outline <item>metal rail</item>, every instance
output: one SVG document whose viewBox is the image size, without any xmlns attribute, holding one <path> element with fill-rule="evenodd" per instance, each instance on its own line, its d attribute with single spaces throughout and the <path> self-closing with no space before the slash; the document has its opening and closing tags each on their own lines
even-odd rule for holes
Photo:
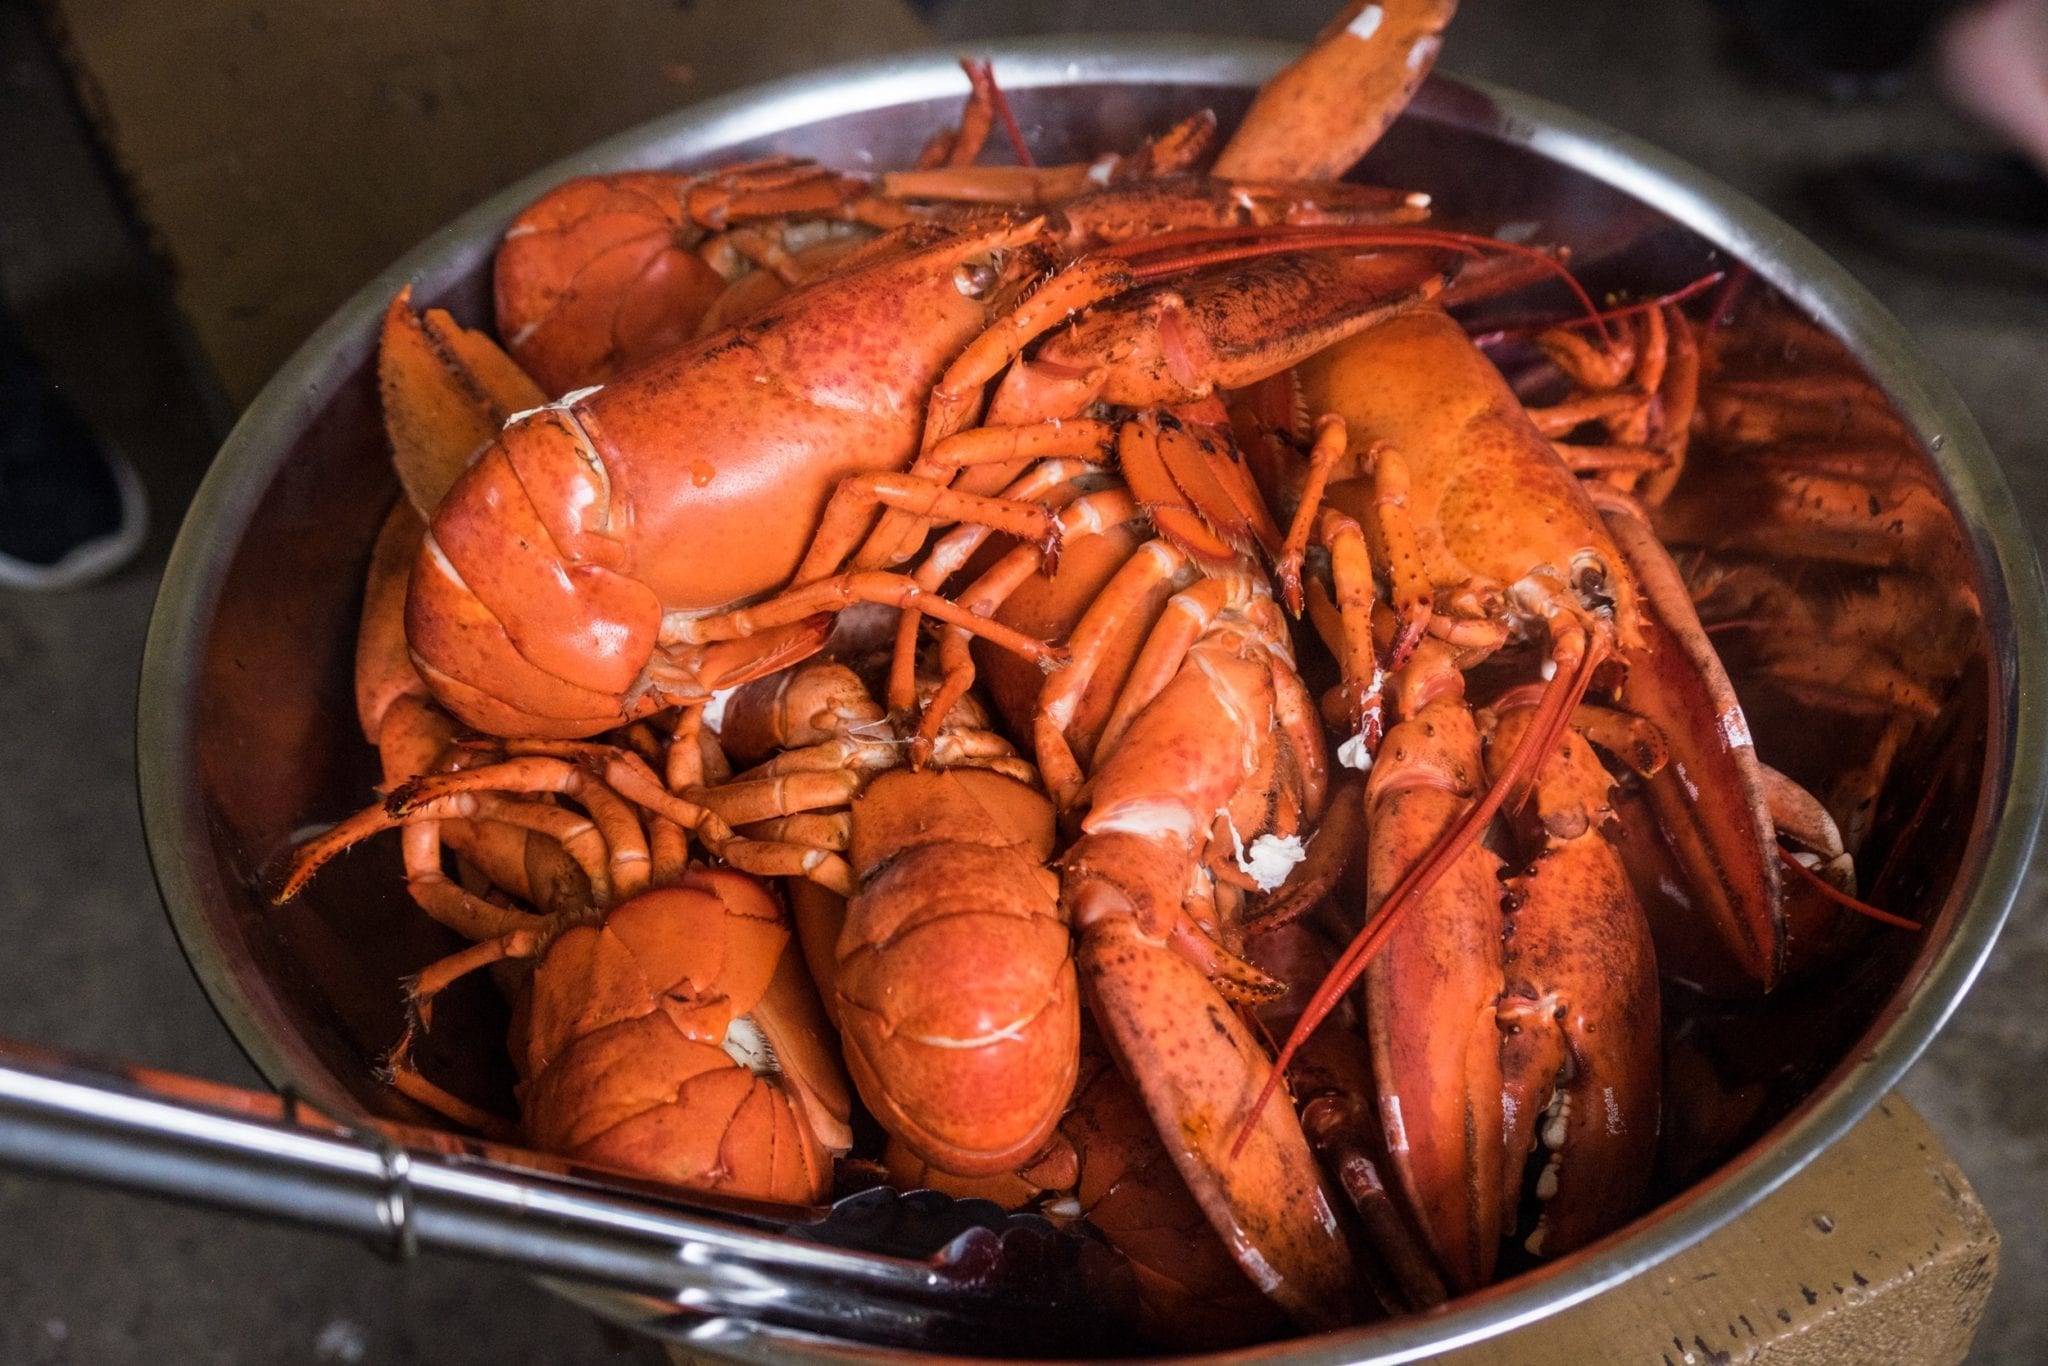
<svg viewBox="0 0 2048 1366">
<path fill-rule="evenodd" d="M 96 1069 L 62 1054 L 0 1042 L 0 1164 L 360 1237 L 397 1259 L 432 1250 L 605 1285 L 672 1304 L 678 1314 L 730 1319 L 892 1346 L 1044 1354 L 1105 1345 L 1101 1326 L 1120 1315 L 1121 1276 L 1107 1248 L 980 1204 L 877 1189 L 823 1211 L 623 1192 L 580 1178 L 553 1159 L 390 1122 L 341 1123 L 283 1099 L 162 1072 Z M 887 1253 L 844 1246 L 850 1241 L 896 1245 Z"/>
</svg>

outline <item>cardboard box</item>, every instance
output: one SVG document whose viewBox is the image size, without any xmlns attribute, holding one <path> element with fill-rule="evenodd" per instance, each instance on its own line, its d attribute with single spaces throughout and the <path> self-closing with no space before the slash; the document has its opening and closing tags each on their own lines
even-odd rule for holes
<svg viewBox="0 0 2048 1366">
<path fill-rule="evenodd" d="M 903 0 L 582 0 L 573 4 L 462 0 L 323 0 L 315 5 L 259 0 L 45 0 L 87 106 L 173 279 L 177 300 L 232 403 L 242 406 L 295 347 L 349 295 L 425 236 L 499 187 L 552 160 L 657 115 L 744 85 L 845 59 L 927 44 L 929 35 Z"/>
<path fill-rule="evenodd" d="M 1598 1297 L 1501 1337 L 1427 1360 L 1437 1366 L 1585 1366 L 1589 1363 L 1642 1363 L 1646 1366 L 1817 1366 L 1883 1362 L 1914 1366 L 1944 1366 L 1964 1360 L 1989 1296 L 1998 1263 L 1999 1236 L 1967 1180 L 1922 1118 L 1894 1093 L 1831 1149 L 1742 1217 L 1698 1245 Z M 671 1345 L 669 1358 L 679 1366 L 696 1366 L 714 1359 Z"/>
</svg>

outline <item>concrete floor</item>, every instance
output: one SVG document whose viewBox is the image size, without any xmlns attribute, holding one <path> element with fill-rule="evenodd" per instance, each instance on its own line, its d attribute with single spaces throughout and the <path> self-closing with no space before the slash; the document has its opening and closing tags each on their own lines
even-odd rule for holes
<svg viewBox="0 0 2048 1366">
<path fill-rule="evenodd" d="M 142 844 L 133 788 L 134 692 L 142 636 L 168 539 L 221 431 L 148 260 L 129 233 L 25 3 L 3 0 L 0 12 L 0 281 L 61 383 L 146 472 L 158 525 L 146 555 L 111 583 L 63 595 L 0 595 L 0 766 L 10 781 L 0 822 L 0 1034 L 250 1085 L 258 1081 L 192 980 L 161 913 Z M 518 1278 L 443 1261 L 395 1269 L 353 1244 L 66 1185 L 0 1177 L 0 1362 L 520 1362 L 631 1359 L 640 1354 Z M 1740 81 L 1721 61 L 1714 15 L 1700 0 L 1468 0 L 1447 47 L 1446 67 L 1561 101 L 1658 144 L 1758 198 L 1832 249 L 1904 322 L 1977 412 L 2038 537 L 2048 537 L 2048 397 L 2039 381 L 2048 333 L 2048 294 L 1910 273 L 1844 242 L 1795 195 L 1802 170 L 1874 148 L 1952 143 L 1971 137 L 1923 87 L 1888 105 L 1837 109 Z M 2038 870 L 1993 964 L 1904 1090 L 1949 1142 L 2004 1234 L 2003 1271 L 1972 1360 L 2017 1363 L 2048 1359 L 2048 1323 L 2027 1305 L 2048 1272 L 2043 1176 L 2048 1164 L 2048 1019 L 2034 998 L 2048 961 Z M 935 30 L 956 44 L 996 33 L 1175 28 L 1304 38 L 1321 23 L 1331 0 L 943 1 L 929 8 Z"/>
</svg>

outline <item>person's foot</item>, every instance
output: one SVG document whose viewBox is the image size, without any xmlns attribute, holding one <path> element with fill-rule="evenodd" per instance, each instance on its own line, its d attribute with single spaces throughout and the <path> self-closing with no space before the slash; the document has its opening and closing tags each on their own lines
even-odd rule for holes
<svg viewBox="0 0 2048 1366">
<path fill-rule="evenodd" d="M 146 501 L 141 483 L 131 464 L 99 440 L 64 396 L 27 362 L 0 367 L 0 587 L 48 590 L 78 586 L 113 572 L 137 553 L 147 531 Z"/>
<path fill-rule="evenodd" d="M 1961 108 L 2029 158 L 2037 171 L 2048 175 L 2048 0 L 1981 0 L 1956 13 L 1943 27 L 1937 40 L 1939 66 L 1947 94 Z"/>
</svg>

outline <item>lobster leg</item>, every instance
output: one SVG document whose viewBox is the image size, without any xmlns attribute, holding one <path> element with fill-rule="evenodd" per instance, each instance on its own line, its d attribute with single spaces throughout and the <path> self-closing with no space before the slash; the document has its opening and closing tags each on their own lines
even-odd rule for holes
<svg viewBox="0 0 2048 1366">
<path fill-rule="evenodd" d="M 1274 564 L 1274 579 L 1290 611 L 1298 616 L 1302 612 L 1301 564 L 1322 507 L 1324 491 L 1333 469 L 1346 453 L 1346 436 L 1341 419 L 1328 414 L 1316 423 L 1316 432 L 1296 510 Z M 1328 549 L 1329 541 L 1325 538 L 1320 542 Z"/>
<path fill-rule="evenodd" d="M 1059 540 L 1093 535 L 1136 519 L 1138 510 L 1126 492 L 1114 488 L 1083 495 L 1072 481 L 1095 467 L 1068 460 L 1051 460 L 1034 467 L 1005 493 L 1012 497 L 1042 496 L 1060 508 L 1057 523 Z M 976 676 L 967 631 L 949 627 L 941 636 L 940 662 L 944 671 L 941 683 L 926 706 L 913 749 L 913 761 L 922 762 L 954 704 L 967 693 Z M 992 614 L 1020 584 L 1044 566 L 1044 556 L 1033 546 L 1016 546 L 963 592 L 958 602 L 969 612 Z M 915 575 L 919 583 L 935 587 L 956 572 L 987 538 L 987 529 L 970 525 L 954 529 L 934 545 Z M 916 615 L 906 612 L 899 620 L 891 668 L 889 702 L 892 710 L 903 715 L 915 705 Z"/>
<path fill-rule="evenodd" d="M 836 488 L 822 518 L 818 537 L 791 581 L 799 587 L 828 577 L 836 567 L 831 547 L 855 541 L 878 507 L 902 510 L 916 516 L 976 525 L 1003 532 L 1041 547 L 1049 561 L 1056 559 L 1059 529 L 1045 506 L 1009 497 L 991 498 L 954 489 L 938 481 L 905 474 L 882 473 L 850 476 Z M 1079 455 L 1089 453 L 1089 444 L 1062 453 Z"/>
<path fill-rule="evenodd" d="M 1660 433 L 1655 438 L 1656 447 L 1666 456 L 1665 466 L 1647 476 L 1639 485 L 1638 495 L 1648 507 L 1660 506 L 1670 495 L 1684 469 L 1695 411 L 1698 403 L 1702 371 L 1702 356 L 1693 328 L 1677 304 L 1667 305 L 1671 353 L 1658 393 Z"/>
<path fill-rule="evenodd" d="M 1123 684 L 1122 690 L 1095 746 L 1094 763 L 1098 766 L 1107 762 L 1133 721 L 1151 704 L 1178 673 L 1194 643 L 1210 630 L 1218 616 L 1241 594 L 1227 580 L 1207 577 L 1169 598 L 1163 616 L 1150 632 Z"/>
<path fill-rule="evenodd" d="M 1177 592 L 1193 575 L 1186 556 L 1165 541 L 1147 541 L 1094 598 L 1069 638 L 1069 663 L 1047 680 L 1033 718 L 1035 756 L 1048 792 L 1058 809 L 1066 810 L 1077 797 L 1084 780 L 1070 731 L 1074 716 L 1098 670 L 1138 624 L 1153 621 L 1155 592 L 1165 586 Z"/>
<path fill-rule="evenodd" d="M 1340 678 L 1335 699 L 1326 699 L 1325 707 L 1339 712 L 1348 736 L 1346 747 L 1356 745 L 1363 753 L 1340 748 L 1339 762 L 1351 767 L 1364 767 L 1381 742 L 1383 698 L 1386 671 L 1381 662 L 1372 625 L 1373 583 L 1371 556 L 1362 530 L 1356 521 L 1338 510 L 1326 508 L 1318 515 L 1315 540 L 1329 552 L 1332 596 L 1338 626 L 1329 642 L 1339 664 Z"/>
<path fill-rule="evenodd" d="M 1026 346 L 1076 312 L 1129 288 L 1132 280 L 1124 263 L 1108 258 L 1091 258 L 1053 275 L 1011 312 L 970 342 L 948 367 L 930 393 L 919 456 L 908 472 L 913 476 L 932 480 L 950 472 L 936 455 L 941 445 L 976 419 L 987 383 L 1018 358 Z M 887 511 L 857 549 L 853 563 L 860 569 L 902 562 L 917 552 L 925 525 L 911 513 Z M 849 541 L 811 550 L 819 562 L 838 563 L 853 546 Z"/>
<path fill-rule="evenodd" d="M 571 855 L 589 881 L 593 894 L 605 901 L 610 900 L 609 853 L 604 837 L 590 819 L 572 811 L 538 802 L 510 801 L 490 792 L 462 791 L 446 793 L 394 814 L 381 802 L 340 822 L 296 849 L 285 883 L 276 896 L 279 904 L 293 899 L 322 866 L 344 850 L 378 833 L 403 826 L 408 832 L 407 862 L 409 883 L 433 916 L 473 940 L 494 937 L 505 929 L 482 926 L 516 913 L 479 901 L 449 884 L 440 869 L 440 839 L 434 827 L 466 822 L 488 822 L 548 836 Z"/>
<path fill-rule="evenodd" d="M 1123 423 L 1116 431 L 1117 456 L 1130 491 L 1120 503 L 1108 504 L 1095 497 L 1079 500 L 1061 514 L 1062 544 L 1070 523 L 1086 516 L 1086 525 L 1071 528 L 1093 534 L 1133 519 L 1135 499 L 1158 532 L 1183 556 L 1202 562 L 1213 572 L 1230 573 L 1254 542 L 1277 549 L 1280 537 L 1250 480 L 1239 471 L 1226 434 L 1220 427 L 1197 433 L 1187 421 L 1148 412 Z M 1054 570 L 1052 558 L 1020 547 L 967 591 L 960 606 L 974 612 L 994 612 L 1035 569 Z M 972 679 L 972 664 L 962 642 L 956 640 L 945 655 L 951 686 L 962 687 Z M 1092 662 L 1071 674 L 1067 690 L 1077 699 L 1094 675 Z M 1150 687 L 1155 692 L 1177 665 L 1177 658 L 1156 662 Z M 1054 791 L 1069 787 L 1068 768 L 1063 763 L 1055 768 Z M 1158 579 L 1128 582 L 1142 601 Z M 1062 730 L 1071 719 L 1062 703 L 1051 709 Z M 1118 728 L 1146 698 L 1133 699 Z M 1183 645 L 1199 634 L 1200 624 L 1183 634 Z M 1077 642 L 1094 639 L 1076 628 Z M 1112 599 L 1128 608 L 1131 597 Z M 929 717 L 920 733 L 930 733 Z"/>
<path fill-rule="evenodd" d="M 796 624 L 818 613 L 836 611 L 859 601 L 904 608 L 914 606 L 926 613 L 996 643 L 1000 647 L 1040 662 L 1057 661 L 1061 652 L 1041 641 L 960 608 L 956 603 L 925 591 L 912 576 L 876 571 L 855 571 L 801 585 L 753 606 L 682 621 L 665 628 L 664 643 L 698 644 L 742 638 L 761 630 Z"/>
<path fill-rule="evenodd" d="M 1089 307 L 1075 323 L 1045 340 L 1037 361 L 1040 370 L 1086 379 L 1056 391 L 1060 409 L 1019 414 L 1012 420 L 1073 418 L 1097 398 L 1136 409 L 1200 402 L 1219 387 L 1242 387 L 1266 377 L 1378 318 L 1413 306 L 1441 289 L 1447 255 L 1434 249 L 1388 251 L 1353 260 L 1298 255 L 1255 261 L 1233 270 L 1197 276 L 1178 288 L 1131 289 L 1135 279 L 1123 262 L 1096 256 L 1054 276 L 1015 313 L 970 345 L 934 391 L 925 432 L 926 453 L 973 420 L 983 387 L 1031 341 Z M 899 562 L 917 550 L 915 523 L 904 514 L 885 515 L 854 561 L 862 567 Z M 1209 525 L 1228 524 L 1244 512 L 1242 501 L 1204 479 L 1194 461 L 1175 465 L 1198 483 L 1193 503 Z M 937 471 L 923 458 L 911 473 L 930 478 Z"/>
</svg>

